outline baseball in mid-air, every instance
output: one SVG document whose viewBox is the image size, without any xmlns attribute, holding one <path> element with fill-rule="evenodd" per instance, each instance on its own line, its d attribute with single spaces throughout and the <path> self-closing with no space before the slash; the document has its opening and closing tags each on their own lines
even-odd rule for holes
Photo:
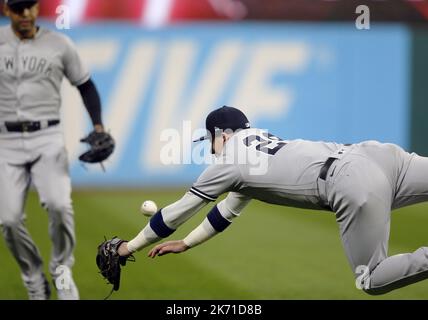
<svg viewBox="0 0 428 320">
<path fill-rule="evenodd" d="M 155 202 L 150 200 L 147 200 L 143 202 L 140 208 L 141 213 L 146 216 L 150 217 L 154 215 L 158 210 L 157 206 Z"/>
</svg>

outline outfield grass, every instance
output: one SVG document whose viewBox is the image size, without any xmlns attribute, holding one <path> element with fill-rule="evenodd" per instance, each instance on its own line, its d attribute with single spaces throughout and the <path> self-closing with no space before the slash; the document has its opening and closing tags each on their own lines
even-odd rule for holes
<svg viewBox="0 0 428 320">
<path fill-rule="evenodd" d="M 136 255 L 137 262 L 128 264 L 123 271 L 121 290 L 113 294 L 112 299 L 428 299 L 428 281 L 415 284 L 383 296 L 371 297 L 356 289 L 351 271 L 344 254 L 333 215 L 326 212 L 310 211 L 275 206 L 253 201 L 225 232 L 205 244 L 179 255 L 169 255 L 154 259 L 146 258 L 147 248 Z M 152 199 L 161 207 L 170 203 L 182 196 L 183 190 L 153 191 L 143 190 L 77 191 L 73 193 L 77 232 L 76 263 L 74 269 L 75 279 L 79 287 L 82 299 L 103 299 L 111 289 L 96 271 L 95 258 L 97 245 L 106 237 L 118 236 L 128 238 L 135 236 L 149 219 L 139 214 L 139 207 L 143 200 Z M 428 203 L 399 210 L 393 213 L 390 247 L 390 254 L 410 252 L 428 243 Z M 0 242 L 0 299 L 26 299 L 26 293 L 21 281 L 18 266 L 7 250 L 3 238 Z M 43 255 L 46 271 L 51 247 L 47 231 L 47 215 L 41 208 L 36 194 L 31 191 L 27 204 L 27 225 Z M 210 205 L 172 235 L 170 239 L 180 239 L 203 219 Z"/>
</svg>

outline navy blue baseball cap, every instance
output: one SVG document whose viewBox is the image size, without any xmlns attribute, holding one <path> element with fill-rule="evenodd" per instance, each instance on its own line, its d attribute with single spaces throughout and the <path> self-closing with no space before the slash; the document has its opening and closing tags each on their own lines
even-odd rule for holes
<svg viewBox="0 0 428 320">
<path fill-rule="evenodd" d="M 38 0 L 5 0 L 5 3 L 9 6 L 17 5 L 18 4 L 25 3 L 34 4 L 38 2 Z"/>
<path fill-rule="evenodd" d="M 225 130 L 230 130 L 234 131 L 240 129 L 246 129 L 251 127 L 249 121 L 243 112 L 239 109 L 227 106 L 224 106 L 213 111 L 207 116 L 206 121 L 206 125 L 207 135 L 193 141 L 194 142 L 206 140 L 210 140 L 215 136 L 216 132 L 222 132 Z"/>
</svg>

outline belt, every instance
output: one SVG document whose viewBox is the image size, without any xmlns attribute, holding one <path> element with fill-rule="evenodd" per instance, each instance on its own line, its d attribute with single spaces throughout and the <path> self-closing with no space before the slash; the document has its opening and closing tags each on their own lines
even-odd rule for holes
<svg viewBox="0 0 428 320">
<path fill-rule="evenodd" d="M 60 123 L 60 120 L 46 120 L 42 121 L 34 121 L 12 122 L 5 122 L 4 125 L 8 132 L 32 132 L 36 131 L 52 126 L 56 125 Z"/>
<path fill-rule="evenodd" d="M 326 177 L 329 169 L 335 160 L 337 160 L 337 158 L 335 158 L 329 157 L 326 161 L 322 167 L 320 171 L 319 178 L 323 180 L 326 180 Z"/>
<path fill-rule="evenodd" d="M 339 157 L 335 156 L 337 157 L 329 157 L 324 164 L 321 169 L 319 174 L 319 178 L 325 181 L 327 176 L 328 171 L 335 160 L 339 159 Z M 340 149 L 337 153 L 339 155 L 343 154 L 345 151 L 344 149 Z M 352 145 L 351 144 L 346 144 L 343 146 L 347 147 Z"/>
</svg>

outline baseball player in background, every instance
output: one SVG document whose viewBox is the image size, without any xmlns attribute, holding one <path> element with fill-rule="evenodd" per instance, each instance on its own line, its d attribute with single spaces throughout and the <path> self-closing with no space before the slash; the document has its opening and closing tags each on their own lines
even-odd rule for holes
<svg viewBox="0 0 428 320">
<path fill-rule="evenodd" d="M 38 0 L 6 0 L 4 7 L 4 14 L 10 18 L 10 26 L 0 27 L 0 221 L 6 243 L 21 269 L 22 278 L 30 299 L 48 299 L 50 295 L 50 286 L 44 273 L 42 260 L 40 254 L 24 224 L 25 215 L 24 210 L 26 195 L 32 181 L 38 192 L 41 204 L 48 211 L 49 221 L 49 233 L 53 246 L 49 268 L 54 286 L 59 275 L 66 276 L 61 286 L 57 285 L 57 294 L 59 299 L 79 299 L 79 294 L 71 273 L 71 268 L 74 262 L 73 251 L 75 244 L 74 220 L 71 198 L 71 184 L 68 169 L 67 155 L 60 123 L 60 88 L 64 76 L 79 90 L 92 121 L 95 132 L 103 132 L 100 99 L 88 70 L 84 65 L 71 40 L 62 34 L 36 26 L 39 9 Z"/>
<path fill-rule="evenodd" d="M 209 135 L 199 140 L 210 139 L 217 160 L 207 168 L 184 196 L 176 202 L 158 211 L 140 233 L 132 241 L 120 243 L 118 254 L 125 257 L 161 239 L 169 236 L 183 223 L 210 202 L 215 201 L 221 194 L 228 192 L 227 197 L 212 208 L 203 222 L 182 240 L 165 242 L 154 247 L 149 253 L 150 257 L 183 252 L 200 244 L 226 229 L 252 199 L 279 205 L 334 211 L 347 257 L 361 289 L 370 294 L 382 294 L 428 277 L 428 247 L 422 247 L 412 253 L 406 253 L 387 257 L 391 210 L 428 200 L 428 158 L 406 152 L 396 145 L 369 141 L 349 145 L 327 142 L 316 142 L 301 140 L 282 140 L 266 131 L 250 127 L 247 117 L 239 110 L 231 107 L 223 107 L 210 113 L 205 121 Z M 239 161 L 244 158 L 251 161 Z"/>
</svg>

